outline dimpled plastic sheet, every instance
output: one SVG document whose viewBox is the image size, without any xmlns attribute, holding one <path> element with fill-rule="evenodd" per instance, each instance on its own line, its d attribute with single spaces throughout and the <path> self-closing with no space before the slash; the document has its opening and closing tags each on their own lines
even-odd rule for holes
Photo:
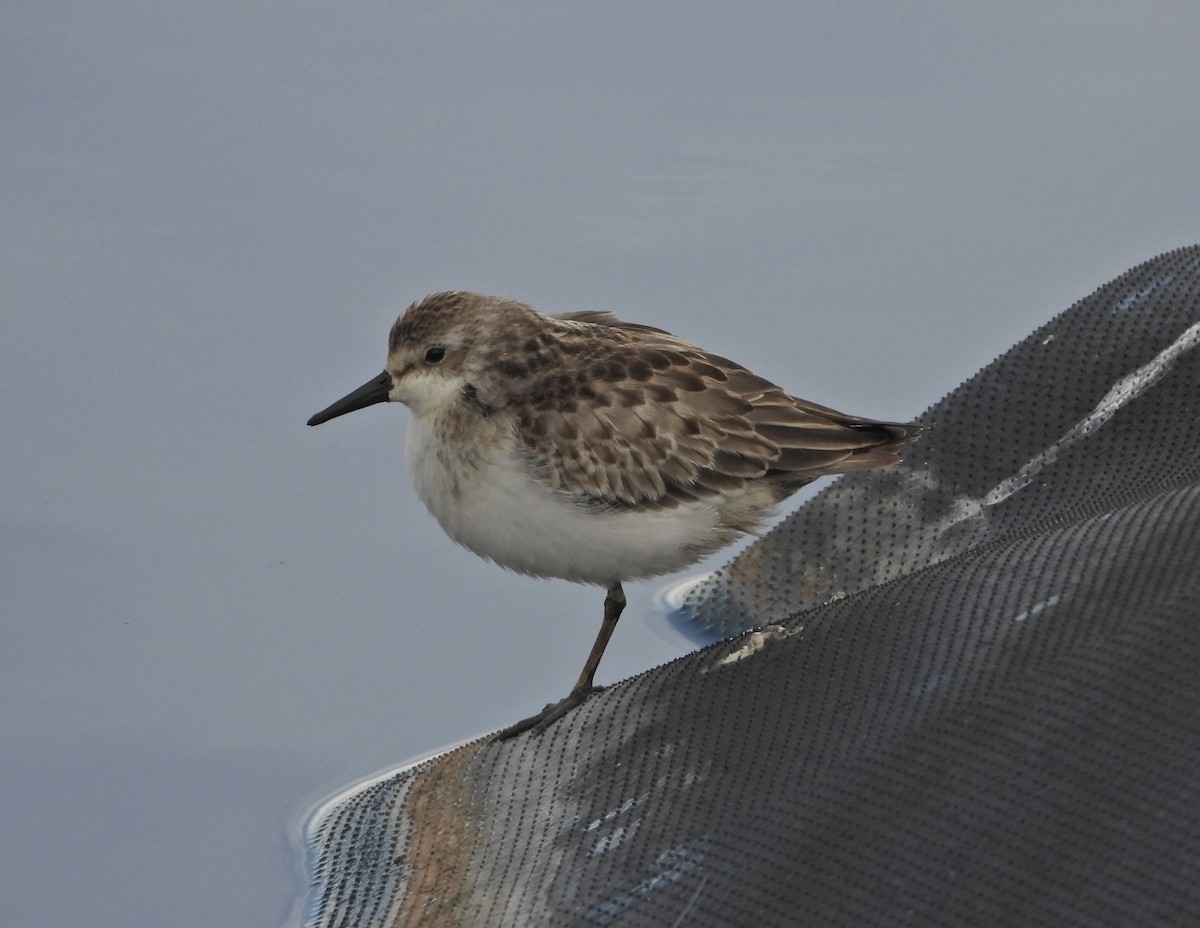
<svg viewBox="0 0 1200 928">
<path fill-rule="evenodd" d="M 1195 925 L 1200 919 L 1200 371 L 1200 248 L 1185 248 L 1139 266 L 1054 319 L 931 409 L 922 420 L 930 429 L 896 469 L 843 478 L 686 598 L 686 609 L 715 629 L 763 625 L 605 691 L 539 737 L 473 744 L 347 795 L 323 809 L 311 833 L 314 884 L 307 914 L 311 926 L 728 926 Z"/>
</svg>

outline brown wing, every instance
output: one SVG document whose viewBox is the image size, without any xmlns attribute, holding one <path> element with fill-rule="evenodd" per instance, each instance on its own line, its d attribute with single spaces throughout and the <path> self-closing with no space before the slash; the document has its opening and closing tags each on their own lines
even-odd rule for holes
<svg viewBox="0 0 1200 928">
<path fill-rule="evenodd" d="M 586 498 L 628 504 L 660 503 L 666 505 L 739 491 L 748 481 L 764 478 L 775 487 L 780 500 L 820 475 L 884 466 L 896 460 L 896 448 L 916 436 L 916 426 L 873 422 L 790 397 L 777 386 L 726 359 L 708 353 L 661 330 L 619 322 L 609 314 L 581 313 L 565 316 L 560 341 L 564 363 L 534 382 L 515 410 L 517 433 L 533 464 L 561 491 Z"/>
</svg>

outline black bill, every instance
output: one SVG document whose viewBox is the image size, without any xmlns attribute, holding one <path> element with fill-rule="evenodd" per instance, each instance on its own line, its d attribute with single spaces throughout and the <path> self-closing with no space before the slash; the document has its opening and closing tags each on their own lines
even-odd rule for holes
<svg viewBox="0 0 1200 928">
<path fill-rule="evenodd" d="M 311 417 L 306 424 L 315 426 L 345 414 L 379 403 L 388 401 L 393 382 L 391 377 L 386 371 Z"/>
</svg>

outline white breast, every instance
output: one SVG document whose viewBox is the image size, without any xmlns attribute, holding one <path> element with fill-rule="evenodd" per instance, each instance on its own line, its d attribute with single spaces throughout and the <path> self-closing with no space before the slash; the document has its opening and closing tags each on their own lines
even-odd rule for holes
<svg viewBox="0 0 1200 928">
<path fill-rule="evenodd" d="M 711 505 L 630 511 L 597 512 L 580 508 L 563 495 L 527 474 L 513 450 L 513 439 L 490 445 L 448 446 L 437 441 L 430 417 L 410 417 L 406 445 L 406 458 L 418 495 L 446 532 L 456 542 L 506 568 L 528 574 L 609 586 L 614 582 L 675 572 L 735 539 L 738 532 L 721 526 L 716 509 Z"/>
</svg>

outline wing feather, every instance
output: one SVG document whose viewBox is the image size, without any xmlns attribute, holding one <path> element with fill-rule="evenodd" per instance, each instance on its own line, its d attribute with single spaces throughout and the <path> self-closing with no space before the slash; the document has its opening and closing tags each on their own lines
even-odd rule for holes
<svg viewBox="0 0 1200 928">
<path fill-rule="evenodd" d="M 608 313 L 575 313 L 554 317 L 564 354 L 541 381 L 533 380 L 515 417 L 515 431 L 528 459 L 558 490 L 589 504 L 670 506 L 739 493 L 750 481 L 767 480 L 780 500 L 820 475 L 879 467 L 896 461 L 896 448 L 916 436 L 916 426 L 874 422 L 789 396 L 779 387 L 727 359 L 706 352 L 659 329 L 623 323 Z M 564 376 L 566 366 L 578 370 L 575 376 Z"/>
</svg>

